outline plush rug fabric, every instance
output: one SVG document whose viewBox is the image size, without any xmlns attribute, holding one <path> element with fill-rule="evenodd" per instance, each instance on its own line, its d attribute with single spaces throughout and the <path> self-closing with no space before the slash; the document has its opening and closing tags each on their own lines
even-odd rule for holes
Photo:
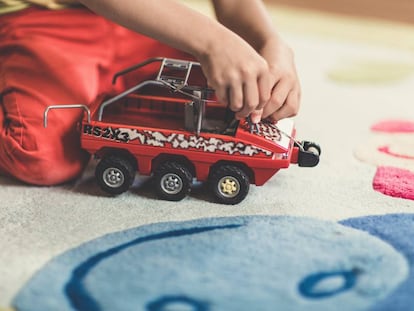
<svg viewBox="0 0 414 311">
<path fill-rule="evenodd" d="M 414 200 L 414 122 L 399 120 L 387 120 L 374 124 L 371 128 L 372 137 L 364 144 L 358 147 L 355 151 L 356 156 L 363 161 L 378 166 L 373 183 L 374 189 L 387 195 Z"/>
<path fill-rule="evenodd" d="M 333 310 L 340 306 L 343 310 L 412 310 L 414 229 L 414 115 L 413 102 L 414 66 L 414 27 L 374 20 L 363 20 L 270 6 L 271 13 L 282 34 L 294 49 L 303 89 L 301 113 L 295 120 L 298 138 L 315 141 L 322 146 L 321 163 L 315 168 L 292 167 L 281 171 L 262 187 L 252 187 L 243 203 L 232 206 L 216 205 L 202 186 L 197 186 L 189 197 L 178 203 L 157 200 L 146 178 L 139 179 L 129 192 L 114 198 L 103 195 L 93 177 L 95 162 L 91 162 L 83 177 L 74 183 L 51 188 L 31 187 L 0 176 L 0 306 L 0 310 L 143 310 L 147 311 L 160 310 Z M 207 14 L 212 14 L 204 1 L 185 1 Z"/>
<path fill-rule="evenodd" d="M 337 223 L 298 217 L 257 216 L 249 217 L 211 218 L 179 223 L 172 222 L 149 225 L 106 235 L 67 252 L 48 263 L 24 288 L 15 299 L 15 306 L 20 310 L 43 310 L 256 310 L 297 310 L 302 309 L 331 310 L 339 303 L 345 307 L 341 310 L 354 310 L 373 305 L 380 299 L 388 296 L 407 278 L 408 266 L 406 259 L 390 245 L 362 231 L 350 229 Z"/>
</svg>

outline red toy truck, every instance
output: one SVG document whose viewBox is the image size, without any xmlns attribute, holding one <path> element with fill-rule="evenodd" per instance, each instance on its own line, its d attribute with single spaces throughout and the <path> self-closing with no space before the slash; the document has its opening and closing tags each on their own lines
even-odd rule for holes
<svg viewBox="0 0 414 311">
<path fill-rule="evenodd" d="M 68 105 L 50 106 L 45 112 L 45 127 L 50 109 L 63 108 L 83 108 L 87 112 L 81 123 L 81 146 L 99 160 L 95 173 L 98 184 L 106 192 L 117 195 L 127 191 L 132 184 L 137 171 L 143 175 L 152 175 L 156 192 L 159 198 L 174 201 L 182 200 L 190 191 L 193 180 L 208 182 L 212 193 L 219 203 L 236 204 L 242 201 L 248 193 L 250 184 L 261 186 L 282 168 L 287 168 L 292 163 L 309 167 L 315 166 L 319 163 L 320 147 L 316 144 L 307 141 L 299 142 L 295 140 L 295 127 L 290 119 L 280 121 L 276 124 L 264 121 L 258 124 L 252 124 L 248 119 L 239 121 L 234 119 L 234 114 L 224 105 L 217 102 L 214 97 L 214 92 L 203 83 L 192 82 L 192 72 L 201 65 L 197 62 L 163 58 L 153 58 L 116 74 L 114 80 L 119 76 L 152 64 L 159 64 L 155 78 L 141 82 L 118 95 L 89 108 L 84 105 Z"/>
</svg>

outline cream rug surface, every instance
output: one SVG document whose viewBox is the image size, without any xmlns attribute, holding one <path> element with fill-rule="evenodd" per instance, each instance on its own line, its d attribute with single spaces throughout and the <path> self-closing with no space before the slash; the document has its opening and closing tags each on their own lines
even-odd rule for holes
<svg viewBox="0 0 414 311">
<path fill-rule="evenodd" d="M 103 195 L 94 181 L 92 162 L 81 179 L 69 185 L 46 188 L 27 186 L 6 178 L 0 178 L 0 306 L 22 310 L 132 310 L 165 310 L 175 307 L 179 310 L 329 310 L 340 303 L 344 310 L 386 309 L 387 305 L 397 306 L 399 310 L 408 310 L 413 301 L 409 293 L 414 290 L 413 272 L 414 208 L 414 90 L 414 27 L 373 20 L 361 20 L 279 7 L 269 7 L 275 23 L 294 50 L 303 90 L 302 110 L 295 120 L 298 138 L 319 142 L 323 150 L 320 165 L 310 169 L 293 166 L 278 173 L 264 186 L 252 187 L 246 199 L 236 206 L 213 204 L 200 186 L 189 197 L 178 203 L 157 200 L 145 179 L 140 179 L 129 192 L 114 198 Z M 186 1 L 207 14 L 212 13 L 204 2 Z"/>
</svg>

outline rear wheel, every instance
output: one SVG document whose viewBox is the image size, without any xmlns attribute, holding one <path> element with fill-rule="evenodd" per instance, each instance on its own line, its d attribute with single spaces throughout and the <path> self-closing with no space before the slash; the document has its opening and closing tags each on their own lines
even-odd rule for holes
<svg viewBox="0 0 414 311">
<path fill-rule="evenodd" d="M 249 179 L 246 173 L 240 168 L 236 166 L 230 165 L 223 165 L 214 169 L 209 179 L 210 187 L 216 199 L 219 203 L 226 204 L 237 204 L 244 200 L 247 195 L 249 191 L 250 183 Z"/>
<path fill-rule="evenodd" d="M 165 162 L 158 167 L 154 173 L 154 180 L 155 188 L 158 198 L 171 201 L 179 201 L 186 197 L 190 193 L 192 180 L 193 177 L 190 172 L 186 166 L 180 163 L 174 162 Z"/>
<path fill-rule="evenodd" d="M 135 178 L 136 171 L 133 164 L 128 160 L 124 158 L 117 156 L 107 156 L 102 159 L 98 164 L 95 171 L 95 176 L 97 180 L 98 184 L 102 190 L 110 194 L 118 195 L 128 190 L 132 184 Z"/>
</svg>

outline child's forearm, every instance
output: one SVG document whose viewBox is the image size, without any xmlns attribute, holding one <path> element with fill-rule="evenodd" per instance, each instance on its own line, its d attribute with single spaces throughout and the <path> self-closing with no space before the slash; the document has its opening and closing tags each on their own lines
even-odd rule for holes
<svg viewBox="0 0 414 311">
<path fill-rule="evenodd" d="M 266 10 L 265 6 L 261 0 L 213 0 L 216 14 L 219 21 L 228 28 L 237 33 L 253 46 L 256 50 L 260 50 L 268 39 L 272 39 L 276 37 L 276 32 L 270 17 Z"/>
<path fill-rule="evenodd" d="M 85 5 L 94 11 L 126 27 L 143 34 L 154 38 L 171 46 L 189 53 L 195 56 L 200 56 L 212 46 L 218 37 L 230 36 L 231 32 L 218 22 L 174 0 L 162 1 L 134 0 L 79 0 Z"/>
</svg>

